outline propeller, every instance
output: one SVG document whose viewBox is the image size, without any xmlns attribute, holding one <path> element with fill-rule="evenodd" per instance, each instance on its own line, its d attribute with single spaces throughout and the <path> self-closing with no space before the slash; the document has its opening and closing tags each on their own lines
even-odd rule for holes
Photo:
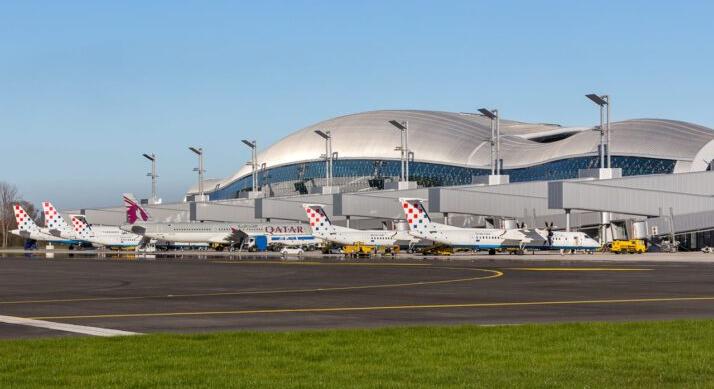
<svg viewBox="0 0 714 389">
<path fill-rule="evenodd" d="M 545 222 L 545 227 L 547 231 L 547 239 L 549 247 L 551 245 L 552 245 L 553 236 L 554 234 L 552 230 L 554 224 L 553 222 L 547 223 L 549 222 Z"/>
</svg>

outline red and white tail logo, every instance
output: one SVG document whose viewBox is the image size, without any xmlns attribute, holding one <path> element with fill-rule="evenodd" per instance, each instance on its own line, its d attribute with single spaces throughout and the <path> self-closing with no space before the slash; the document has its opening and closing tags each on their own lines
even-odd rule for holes
<svg viewBox="0 0 714 389">
<path fill-rule="evenodd" d="M 46 227 L 53 230 L 68 230 L 71 228 L 69 226 L 53 205 L 50 202 L 46 201 L 42 203 L 43 208 L 45 228 Z"/>
<path fill-rule="evenodd" d="M 305 209 L 312 230 L 316 233 L 325 233 L 334 229 L 322 206 L 318 204 L 303 204 L 303 208 Z"/>
<path fill-rule="evenodd" d="M 86 239 L 91 237 L 94 235 L 89 225 L 84 217 L 80 215 L 71 215 L 72 226 L 74 231 L 76 235 L 78 235 L 80 239 Z"/>
<path fill-rule="evenodd" d="M 15 204 L 13 209 L 19 231 L 39 231 L 38 227 L 32 219 L 20 204 Z"/>
<path fill-rule="evenodd" d="M 404 211 L 405 217 L 410 229 L 419 232 L 426 232 L 431 221 L 424 207 L 421 199 L 401 198 L 400 202 Z"/>
</svg>

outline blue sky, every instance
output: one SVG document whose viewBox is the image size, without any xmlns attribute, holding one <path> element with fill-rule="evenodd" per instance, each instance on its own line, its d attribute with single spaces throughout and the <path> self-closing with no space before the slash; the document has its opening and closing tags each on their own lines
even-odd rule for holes
<svg viewBox="0 0 714 389">
<path fill-rule="evenodd" d="M 117 205 L 122 192 L 131 191 L 142 197 L 149 191 L 148 164 L 140 155 L 150 151 L 159 154 L 160 193 L 165 200 L 177 200 L 195 180 L 195 160 L 186 146 L 204 146 L 209 177 L 225 177 L 240 168 L 250 156 L 239 139 L 254 138 L 264 147 L 297 129 L 333 116 L 369 110 L 407 108 L 471 112 L 480 105 L 498 107 L 507 119 L 575 125 L 593 124 L 598 118 L 596 109 L 582 95 L 592 91 L 608 93 L 613 97 L 613 119 L 652 117 L 678 119 L 714 127 L 711 93 L 714 89 L 713 2 L 603 1 L 460 1 L 283 1 L 188 2 L 184 1 L 61 2 L 7 1 L 0 2 L 0 130 L 3 148 L 0 179 L 16 184 L 24 196 L 35 203 L 50 198 L 61 208 Z"/>
</svg>

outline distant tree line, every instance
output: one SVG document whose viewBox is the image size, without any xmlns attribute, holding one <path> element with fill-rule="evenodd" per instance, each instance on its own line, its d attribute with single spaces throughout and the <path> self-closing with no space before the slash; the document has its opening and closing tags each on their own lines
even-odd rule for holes
<svg viewBox="0 0 714 389">
<path fill-rule="evenodd" d="M 1 247 L 4 248 L 15 246 L 21 246 L 23 243 L 23 239 L 15 235 L 10 234 L 10 231 L 17 228 L 14 209 L 14 205 L 19 203 L 35 221 L 37 218 L 37 211 L 33 204 L 22 199 L 18 192 L 17 188 L 13 185 L 6 182 L 0 181 L 0 223 Z"/>
</svg>

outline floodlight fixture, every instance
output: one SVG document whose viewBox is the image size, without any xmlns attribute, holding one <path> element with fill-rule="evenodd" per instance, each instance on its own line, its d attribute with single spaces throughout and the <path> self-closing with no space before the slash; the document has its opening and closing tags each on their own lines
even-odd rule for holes
<svg viewBox="0 0 714 389">
<path fill-rule="evenodd" d="M 256 142 L 255 140 L 251 141 L 243 139 L 242 142 L 243 143 L 249 147 L 254 149 L 256 146 Z"/>
<path fill-rule="evenodd" d="M 326 133 L 321 130 L 315 130 L 313 131 L 324 139 L 328 139 L 330 138 L 329 131 Z"/>
<path fill-rule="evenodd" d="M 611 147 L 610 142 L 611 138 L 610 131 L 610 97 L 606 95 L 590 94 L 585 95 L 585 96 L 600 107 L 600 148 L 599 152 L 600 156 L 600 168 L 611 168 L 611 152 L 610 154 Z"/>
<path fill-rule="evenodd" d="M 398 129 L 402 131 L 406 130 L 407 128 L 407 122 L 404 121 L 400 122 L 396 120 L 391 120 L 388 122 Z"/>
<path fill-rule="evenodd" d="M 152 169 L 151 167 L 151 172 L 147 173 L 147 177 L 151 177 L 152 181 L 152 186 L 151 199 L 153 204 L 156 204 L 158 202 L 157 189 L 157 178 L 158 178 L 156 165 L 157 159 L 156 154 L 149 154 L 145 153 L 141 155 L 150 161 L 151 161 Z"/>
<path fill-rule="evenodd" d="M 608 102 L 602 97 L 607 97 L 605 96 L 600 96 L 596 94 L 587 94 L 586 97 L 593 101 L 596 104 L 600 106 L 603 106 L 608 104 Z"/>
<path fill-rule="evenodd" d="M 409 160 L 408 156 L 410 152 L 408 146 L 408 121 L 403 121 L 391 120 L 388 122 L 400 131 L 401 139 L 401 145 L 397 148 L 400 152 L 400 162 L 401 166 L 400 173 L 400 180 L 405 182 L 409 180 Z"/>
<path fill-rule="evenodd" d="M 192 170 L 198 172 L 198 188 L 199 196 L 198 201 L 204 201 L 204 173 L 205 173 L 203 157 L 204 156 L 202 148 L 190 147 L 189 146 L 189 150 L 196 154 L 198 157 L 198 167 Z"/>
<path fill-rule="evenodd" d="M 492 111 L 485 108 L 478 109 L 478 111 L 483 115 L 487 117 L 492 120 L 493 120 L 497 117 L 496 116 Z"/>
<path fill-rule="evenodd" d="M 258 169 L 257 154 L 257 145 L 256 140 L 249 140 L 243 139 L 242 142 L 251 149 L 251 159 L 250 164 L 252 168 L 252 191 L 255 192 L 257 191 L 258 182 L 257 173 Z"/>
<path fill-rule="evenodd" d="M 325 140 L 325 154 L 321 155 L 320 157 L 325 159 L 325 186 L 332 186 L 333 176 L 333 162 L 334 154 L 332 151 L 332 139 L 331 132 L 328 130 L 324 131 L 320 130 L 314 130 L 314 134 L 315 133 Z"/>
</svg>

